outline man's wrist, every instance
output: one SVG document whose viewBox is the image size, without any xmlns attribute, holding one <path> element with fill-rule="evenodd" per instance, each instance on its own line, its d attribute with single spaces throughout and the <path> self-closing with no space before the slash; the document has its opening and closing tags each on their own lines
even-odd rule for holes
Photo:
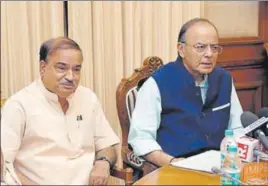
<svg viewBox="0 0 268 186">
<path fill-rule="evenodd" d="M 171 164 L 174 159 L 176 159 L 176 157 L 174 157 L 169 160 L 169 164 Z"/>
<path fill-rule="evenodd" d="M 171 158 L 171 161 L 170 159 L 169 164 L 180 161 L 186 159 L 184 158 L 179 158 L 173 157 L 175 158 Z"/>
<path fill-rule="evenodd" d="M 99 157 L 95 159 L 95 163 L 98 161 L 106 161 L 109 165 L 110 170 L 113 166 L 112 163 L 108 158 L 104 157 Z"/>
</svg>

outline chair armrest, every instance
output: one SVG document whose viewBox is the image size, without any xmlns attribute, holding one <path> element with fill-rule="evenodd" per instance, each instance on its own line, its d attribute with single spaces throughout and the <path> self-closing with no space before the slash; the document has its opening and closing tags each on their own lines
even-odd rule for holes
<svg viewBox="0 0 268 186">
<path fill-rule="evenodd" d="M 131 151 L 128 147 L 124 146 L 122 148 L 122 156 L 123 162 L 137 169 L 142 170 L 146 161 L 142 158 L 137 156 L 138 155 L 135 155 L 133 151 Z"/>
<path fill-rule="evenodd" d="M 128 148 L 129 147 L 123 146 L 122 149 L 122 154 L 123 162 L 128 165 L 129 165 L 135 169 L 142 171 L 143 175 L 143 176 L 155 170 L 160 167 L 153 164 L 138 156 L 134 154 L 135 153 Z"/>
<path fill-rule="evenodd" d="M 125 181 L 125 185 L 132 185 L 133 183 L 133 170 L 132 168 L 128 168 L 122 169 L 117 167 L 113 167 L 111 170 L 111 176 L 121 179 Z"/>
</svg>

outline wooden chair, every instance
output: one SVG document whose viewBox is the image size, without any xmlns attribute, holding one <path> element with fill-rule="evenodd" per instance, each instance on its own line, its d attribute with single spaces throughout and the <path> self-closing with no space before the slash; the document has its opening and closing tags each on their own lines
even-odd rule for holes
<svg viewBox="0 0 268 186">
<path fill-rule="evenodd" d="M 124 181 L 125 183 L 125 185 L 132 185 L 133 183 L 133 169 L 128 167 L 123 169 L 122 168 L 114 167 L 113 167 L 111 171 L 111 176 L 116 177 L 114 178 L 118 178 Z"/>
<path fill-rule="evenodd" d="M 158 69 L 163 65 L 163 60 L 156 56 L 150 56 L 143 61 L 143 65 L 139 68 L 134 70 L 133 74 L 128 78 L 123 78 L 117 88 L 116 97 L 117 110 L 119 118 L 122 131 L 122 153 L 123 163 L 124 167 L 131 166 L 134 170 L 134 181 L 154 170 L 157 168 L 156 166 L 135 155 L 129 147 L 127 142 L 132 112 L 135 106 L 136 97 L 137 91 L 137 86 L 143 83 L 143 81 L 149 77 L 152 73 Z"/>
<path fill-rule="evenodd" d="M 268 43 L 266 43 L 265 42 L 264 47 L 266 51 L 268 57 Z"/>
</svg>

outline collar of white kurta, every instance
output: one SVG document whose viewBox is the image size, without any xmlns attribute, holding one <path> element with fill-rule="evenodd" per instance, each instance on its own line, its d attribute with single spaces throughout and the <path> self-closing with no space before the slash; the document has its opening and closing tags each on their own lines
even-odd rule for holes
<svg viewBox="0 0 268 186">
<path fill-rule="evenodd" d="M 37 84 L 40 88 L 45 97 L 49 100 L 54 102 L 58 102 L 58 98 L 57 94 L 54 93 L 48 90 L 43 83 L 41 77 L 39 77 L 36 82 L 37 82 Z M 67 97 L 67 101 L 70 103 L 72 100 L 74 96 L 75 92 L 73 93 Z"/>
</svg>

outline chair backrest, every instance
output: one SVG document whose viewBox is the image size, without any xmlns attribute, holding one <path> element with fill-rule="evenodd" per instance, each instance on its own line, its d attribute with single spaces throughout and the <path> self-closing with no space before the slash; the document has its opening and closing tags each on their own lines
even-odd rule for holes
<svg viewBox="0 0 268 186">
<path fill-rule="evenodd" d="M 117 110 L 119 118 L 122 131 L 122 146 L 126 146 L 128 145 L 127 141 L 129 130 L 130 122 L 132 114 L 132 112 L 135 106 L 137 90 L 137 87 L 155 71 L 163 65 L 163 63 L 162 59 L 156 56 L 148 56 L 143 62 L 142 66 L 139 68 L 135 69 L 132 75 L 128 78 L 123 78 L 117 88 L 116 96 Z"/>
<path fill-rule="evenodd" d="M 266 43 L 265 42 L 264 47 L 266 51 L 268 57 L 268 43 Z"/>
</svg>

